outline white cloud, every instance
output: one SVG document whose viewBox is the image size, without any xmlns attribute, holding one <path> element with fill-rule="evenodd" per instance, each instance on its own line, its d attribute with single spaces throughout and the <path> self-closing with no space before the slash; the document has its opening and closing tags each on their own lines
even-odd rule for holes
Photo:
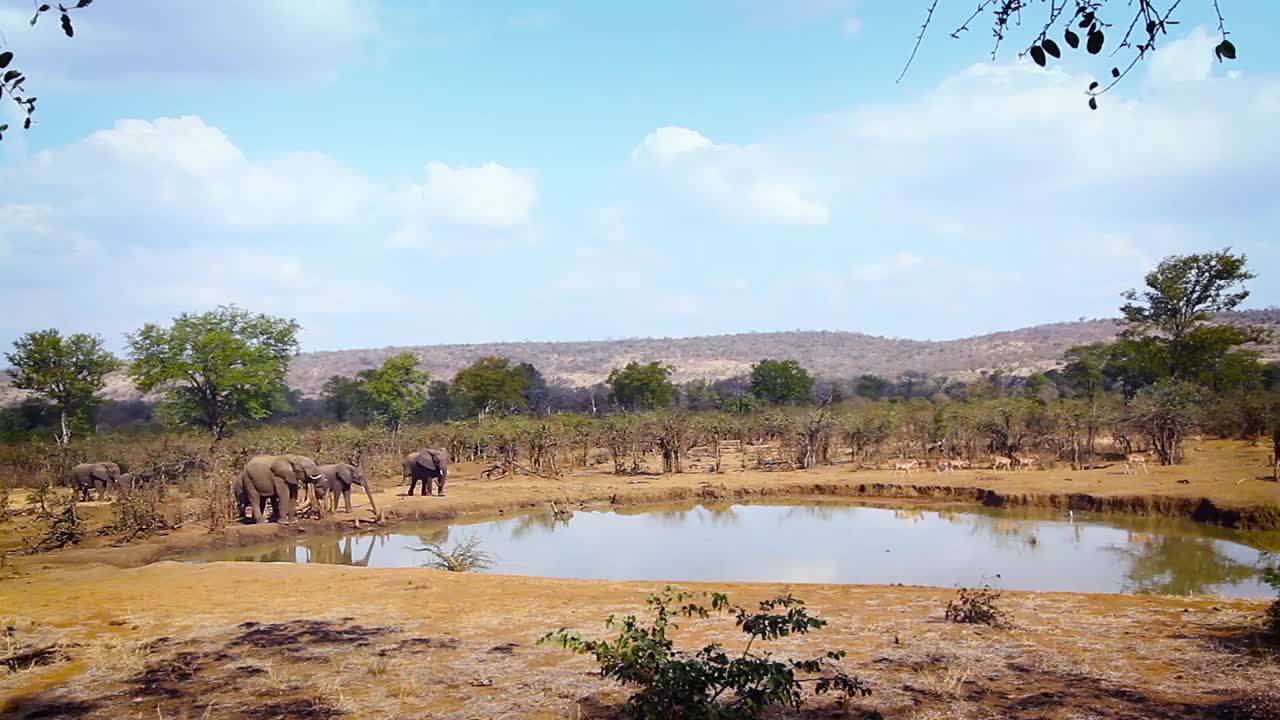
<svg viewBox="0 0 1280 720">
<path fill-rule="evenodd" d="M 840 24 L 840 32 L 846 37 L 854 38 L 861 34 L 863 27 L 863 22 L 859 17 L 851 16 L 843 19 Z"/>
<path fill-rule="evenodd" d="M 1216 61 L 1213 49 L 1219 41 L 1203 27 L 1197 27 L 1188 35 L 1158 47 L 1150 58 L 1149 76 L 1154 82 L 1167 84 L 1185 82 L 1202 81 L 1210 77 L 1213 65 Z"/>
<path fill-rule="evenodd" d="M 399 196 L 398 203 L 404 212 L 405 220 L 391 235 L 389 243 L 397 247 L 419 247 L 437 245 L 437 234 L 460 228 L 499 233 L 509 233 L 525 227 L 538 200 L 537 188 L 531 173 L 515 170 L 492 162 L 472 167 L 452 167 L 443 163 L 427 163 L 425 183 L 407 188 Z"/>
<path fill-rule="evenodd" d="M 812 181 L 787 169 L 784 162 L 758 147 L 715 143 L 697 130 L 669 126 L 660 128 L 646 136 L 631 154 L 634 165 L 677 194 L 692 193 L 705 201 L 724 217 L 741 221 L 788 225 L 825 225 L 830 219 L 830 210 L 818 199 L 819 189 Z"/>
<path fill-rule="evenodd" d="M 55 14 L 46 14 L 35 28 L 27 24 L 34 9 L 26 0 L 0 0 L 0 27 L 27 74 L 43 83 L 82 85 L 98 88 L 123 81 L 138 80 L 213 78 L 244 80 L 289 78 L 310 79 L 333 77 L 339 67 L 358 56 L 364 41 L 379 29 L 374 4 L 357 0 L 329 0 L 317 3 L 300 3 L 293 0 L 219 0 L 215 2 L 174 2 L 147 0 L 95 5 L 73 13 L 76 36 L 72 42 L 63 37 Z"/>
<path fill-rule="evenodd" d="M 433 242 L 474 243 L 475 233 L 506 232 L 523 227 L 538 196 L 531 175 L 490 163 L 468 168 L 428 162 L 424 183 L 396 186 L 372 179 L 320 152 L 301 150 L 257 159 L 246 154 L 221 130 L 193 117 L 122 120 L 79 141 L 24 157 L 0 169 L 0 258 L 3 262 L 0 305 L 23 308 L 42 286 L 61 289 L 41 313 L 69 327 L 96 317 L 100 331 L 113 336 L 146 320 L 163 320 L 171 313 L 229 302 L 318 324 L 326 343 L 333 345 L 340 329 L 323 319 L 374 314 L 385 319 L 412 315 L 416 322 L 469 319 L 465 331 L 450 338 L 459 341 L 481 326 L 468 300 L 443 292 L 455 282 L 451 275 L 419 283 L 414 270 L 371 258 L 369 246 L 395 229 L 418 224 L 435 235 Z M 0 331 L 17 333 L 30 318 L 12 316 L 0 323 Z"/>
<path fill-rule="evenodd" d="M 906 275 L 920 268 L 927 263 L 934 266 L 940 263 L 935 260 L 929 260 L 915 253 L 906 251 L 899 251 L 891 256 L 866 262 L 854 268 L 852 275 L 855 279 L 875 282 L 900 280 Z"/>
</svg>

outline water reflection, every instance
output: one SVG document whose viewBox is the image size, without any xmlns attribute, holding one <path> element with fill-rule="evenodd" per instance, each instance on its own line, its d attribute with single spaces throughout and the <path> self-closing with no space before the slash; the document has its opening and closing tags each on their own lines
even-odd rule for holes
<svg viewBox="0 0 1280 720">
<path fill-rule="evenodd" d="M 886 583 L 948 586 L 976 584 L 1000 574 L 1004 586 L 1012 589 L 1187 594 L 1217 593 L 1262 598 L 1274 593 L 1258 579 L 1259 549 L 1280 546 L 1277 534 L 1242 533 L 1223 528 L 1161 518 L 1068 515 L 1058 512 L 957 507 L 894 508 L 820 503 L 748 505 L 720 503 L 604 512 L 579 511 L 559 518 L 549 513 L 470 523 L 407 525 L 391 533 L 324 538 L 209 554 L 195 559 L 333 563 L 362 566 L 417 567 L 424 558 L 412 549 L 477 534 L 484 550 L 500 558 L 493 572 L 568 577 L 615 579 Z"/>
</svg>

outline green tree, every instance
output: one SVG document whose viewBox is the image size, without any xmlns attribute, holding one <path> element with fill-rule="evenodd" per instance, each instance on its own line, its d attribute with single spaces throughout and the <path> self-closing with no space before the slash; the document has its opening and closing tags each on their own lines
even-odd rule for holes
<svg viewBox="0 0 1280 720">
<path fill-rule="evenodd" d="M 1205 399 L 1204 389 L 1192 383 L 1166 378 L 1142 390 L 1137 396 L 1131 408 L 1128 423 L 1133 429 L 1147 436 L 1162 465 L 1177 464 L 1181 459 L 1181 445 L 1184 438 L 1199 426 Z"/>
<path fill-rule="evenodd" d="M 473 364 L 457 373 L 452 384 L 454 395 L 468 415 L 483 415 L 492 413 L 505 414 L 523 411 L 527 406 L 526 393 L 531 385 L 528 373 L 520 365 L 513 365 L 509 359 L 489 355 L 476 360 Z"/>
<path fill-rule="evenodd" d="M 58 445 L 65 448 L 70 439 L 73 427 L 88 427 L 90 410 L 100 402 L 99 393 L 104 386 L 106 374 L 118 368 L 121 363 L 103 348 L 101 339 L 96 336 L 78 333 L 63 337 L 57 329 L 29 332 L 14 342 L 14 351 L 5 355 L 12 367 L 13 387 L 33 392 L 49 402 L 59 417 Z"/>
<path fill-rule="evenodd" d="M 357 417 L 363 405 L 360 381 L 346 376 L 334 375 L 329 378 L 322 388 L 321 397 L 325 407 L 338 422 L 347 422 Z"/>
<path fill-rule="evenodd" d="M 855 386 L 855 394 L 861 397 L 869 399 L 879 399 L 883 397 L 891 387 L 892 383 L 886 379 L 872 374 L 863 374 L 857 380 Z"/>
<path fill-rule="evenodd" d="M 405 421 L 420 412 L 426 402 L 429 374 L 417 369 L 420 360 L 413 352 L 401 352 L 387 358 L 379 368 L 362 371 L 359 375 L 362 400 L 370 415 L 383 423 L 387 430 L 397 435 Z"/>
<path fill-rule="evenodd" d="M 1236 309 L 1250 294 L 1242 285 L 1256 276 L 1247 269 L 1247 256 L 1234 254 L 1227 248 L 1219 252 L 1167 257 L 1145 277 L 1145 290 L 1128 290 L 1123 296 L 1127 302 L 1120 308 L 1128 325 L 1126 336 L 1149 341 L 1160 347 L 1166 357 L 1169 373 L 1175 380 L 1200 381 L 1202 374 L 1213 367 L 1226 353 L 1243 344 L 1264 339 L 1263 331 L 1223 323 L 1208 325 L 1212 315 Z"/>
<path fill-rule="evenodd" d="M 244 422 L 264 418 L 283 401 L 288 363 L 297 352 L 300 327 L 295 320 L 254 313 L 232 306 L 222 306 L 202 314 L 181 313 L 168 328 L 152 323 L 127 336 L 130 349 L 130 374 L 142 392 L 164 391 L 163 411 L 177 424 L 204 429 L 218 441 Z"/>
<path fill-rule="evenodd" d="M 675 397 L 676 389 L 670 378 L 674 369 L 659 362 L 653 362 L 642 364 L 634 361 L 621 368 L 613 368 L 606 381 L 611 388 L 610 400 L 626 410 L 645 410 L 660 409 L 669 406 Z"/>
<path fill-rule="evenodd" d="M 780 360 L 764 359 L 752 366 L 750 373 L 750 387 L 753 395 L 765 402 L 776 405 L 790 405 L 808 402 L 812 399 L 814 380 L 807 370 L 794 360 Z"/>
<path fill-rule="evenodd" d="M 454 397 L 449 382 L 437 380 L 430 382 L 428 389 L 427 403 L 425 409 L 428 419 L 433 422 L 444 422 L 454 417 L 455 413 Z"/>
</svg>

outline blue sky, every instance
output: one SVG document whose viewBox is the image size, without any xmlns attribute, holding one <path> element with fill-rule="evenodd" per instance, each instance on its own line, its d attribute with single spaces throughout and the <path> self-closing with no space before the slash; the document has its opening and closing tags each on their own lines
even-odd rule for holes
<svg viewBox="0 0 1280 720">
<path fill-rule="evenodd" d="M 840 329 L 903 337 L 951 338 L 1032 324 L 1115 314 L 1119 295 L 1164 255 L 1232 246 L 1247 253 L 1258 274 L 1250 306 L 1280 303 L 1280 246 L 1274 188 L 1280 186 L 1280 57 L 1265 33 L 1280 21 L 1276 3 L 1222 3 L 1241 59 L 1226 66 L 1212 61 L 1217 26 L 1208 0 L 1188 1 L 1177 33 L 1091 114 L 1081 90 L 1111 64 L 1074 53 L 1048 71 L 1017 57 L 1014 43 L 993 62 L 984 25 L 956 41 L 947 37 L 973 3 L 944 0 L 910 75 L 895 84 L 928 3 L 881 0 L 695 0 L 651 3 L 268 1 L 102 0 L 77 15 L 75 39 L 62 38 L 55 21 L 28 27 L 29 1 L 0 0 L 0 29 L 39 99 L 38 126 L 0 141 L 0 342 L 41 326 L 99 333 L 117 350 L 128 329 L 227 302 L 300 320 L 305 350 L 498 340 L 554 340 L 794 329 Z"/>
</svg>

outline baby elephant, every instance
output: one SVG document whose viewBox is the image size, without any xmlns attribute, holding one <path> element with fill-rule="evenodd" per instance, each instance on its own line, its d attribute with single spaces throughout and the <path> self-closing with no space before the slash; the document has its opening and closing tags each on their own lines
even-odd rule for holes
<svg viewBox="0 0 1280 720">
<path fill-rule="evenodd" d="M 351 512 L 351 489 L 353 485 L 363 487 L 375 517 L 381 517 L 367 480 L 362 468 L 350 464 L 342 463 L 319 466 L 319 473 L 323 478 L 315 483 L 316 496 L 319 501 L 322 515 L 327 505 L 330 512 L 337 512 L 338 499 L 341 494 L 347 514 Z"/>
</svg>

